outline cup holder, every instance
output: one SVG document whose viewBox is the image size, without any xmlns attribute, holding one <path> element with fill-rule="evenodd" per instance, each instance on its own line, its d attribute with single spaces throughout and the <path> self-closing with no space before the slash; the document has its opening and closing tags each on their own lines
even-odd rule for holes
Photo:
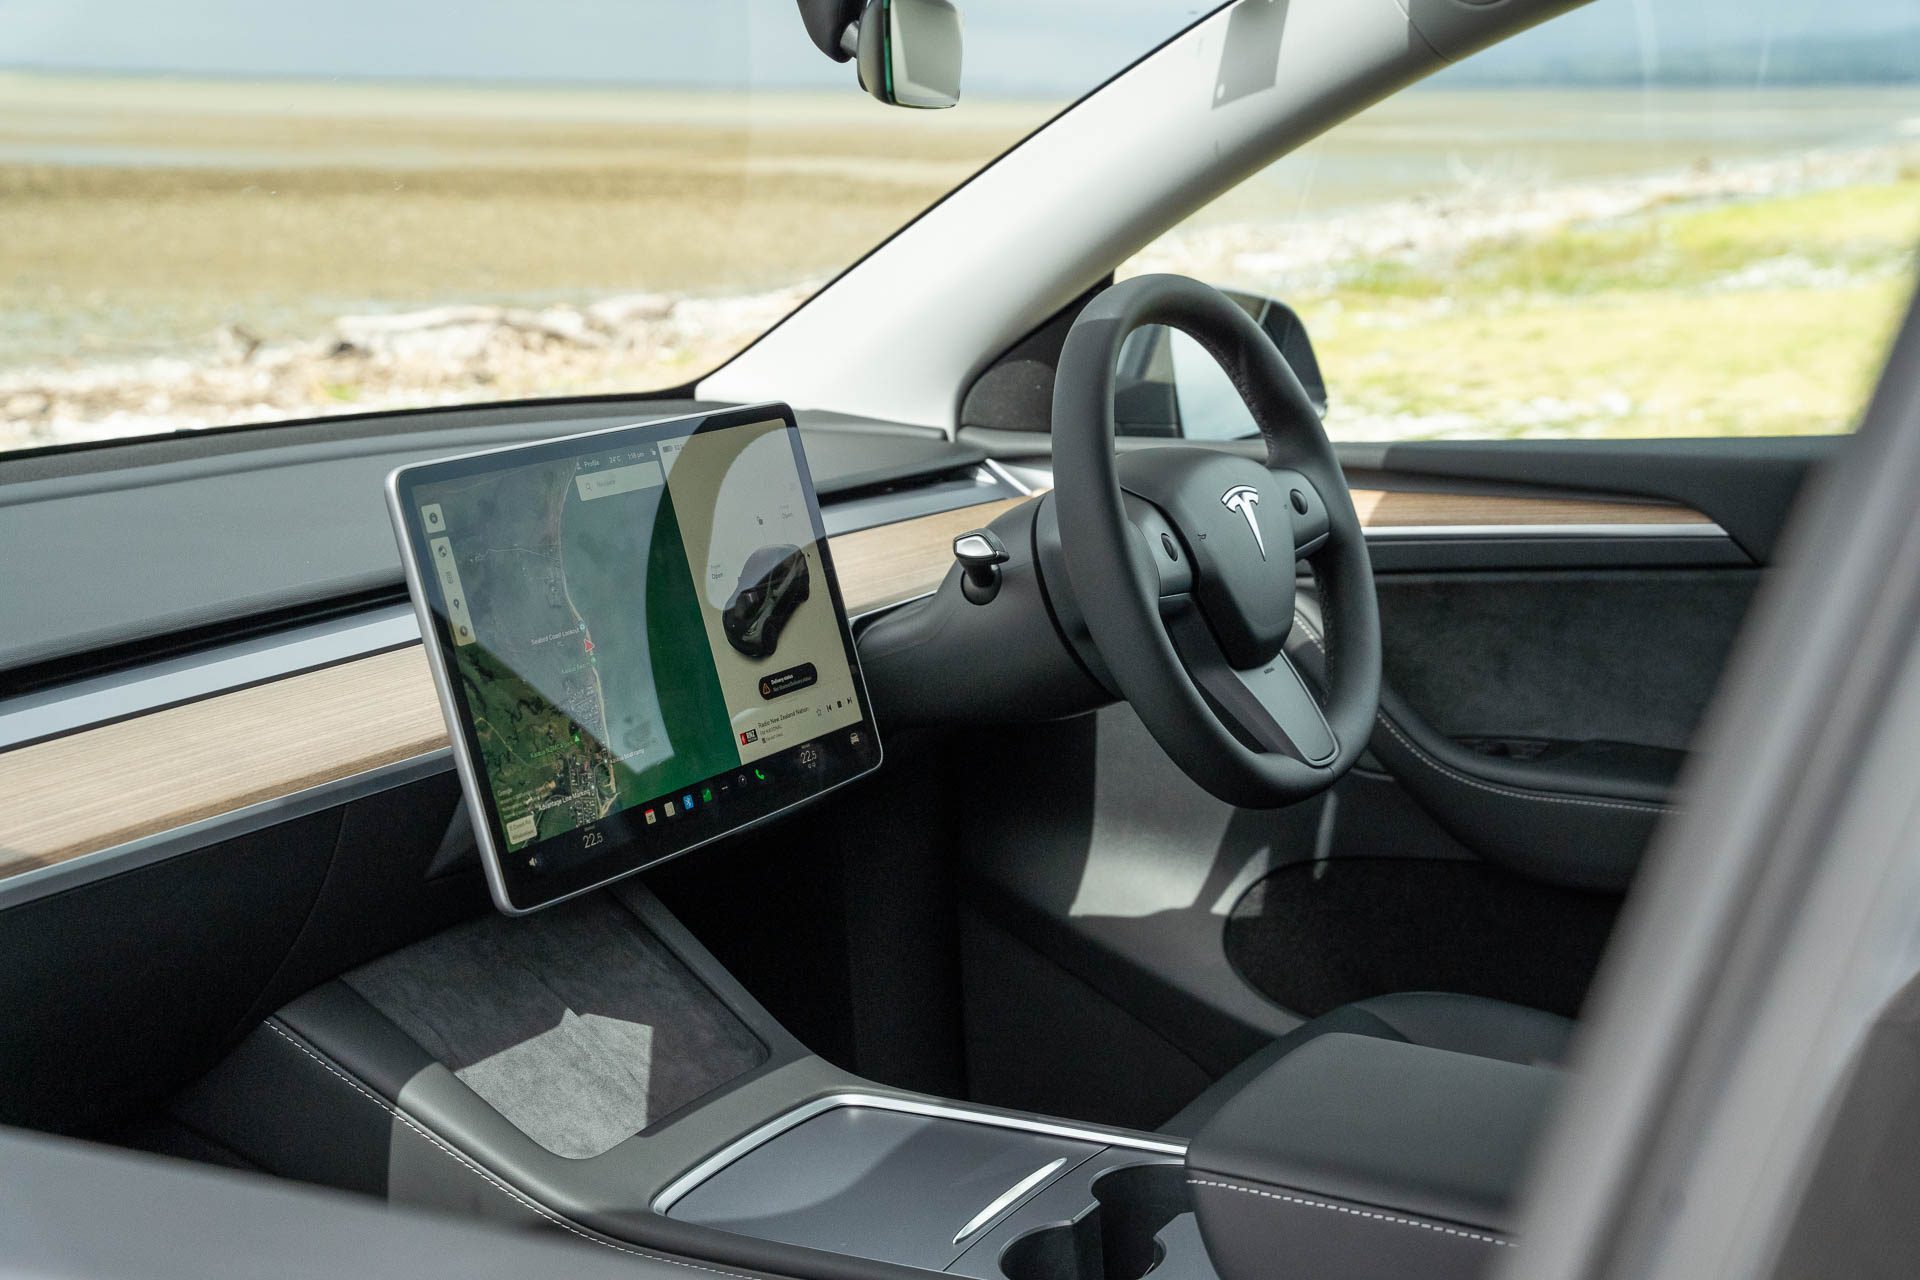
<svg viewBox="0 0 1920 1280">
<path fill-rule="evenodd" d="M 1182 1164 L 1161 1163 L 1124 1166 L 1101 1174 L 1090 1186 L 1096 1202 L 1072 1221 L 1033 1229 L 1009 1243 L 1000 1257 L 1000 1268 L 1008 1280 L 1139 1280 L 1161 1266 L 1167 1249 L 1160 1236 L 1181 1214 L 1192 1215 L 1193 1209 Z"/>
</svg>

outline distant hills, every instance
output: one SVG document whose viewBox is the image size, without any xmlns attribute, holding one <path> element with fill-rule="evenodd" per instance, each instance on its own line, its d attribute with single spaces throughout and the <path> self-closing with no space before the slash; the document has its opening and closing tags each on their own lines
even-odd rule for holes
<svg viewBox="0 0 1920 1280">
<path fill-rule="evenodd" d="M 1474 57 L 1434 78 L 1435 85 L 1500 87 L 1543 86 L 1594 87 L 1650 84 L 1675 87 L 1708 86 L 1786 87 L 1791 86 L 1920 84 L 1920 26 L 1896 30 L 1828 36 L 1805 34 L 1770 40 L 1744 38 L 1674 48 L 1655 46 L 1643 52 L 1614 45 L 1578 50 L 1563 47 L 1540 48 L 1527 35 Z"/>
</svg>

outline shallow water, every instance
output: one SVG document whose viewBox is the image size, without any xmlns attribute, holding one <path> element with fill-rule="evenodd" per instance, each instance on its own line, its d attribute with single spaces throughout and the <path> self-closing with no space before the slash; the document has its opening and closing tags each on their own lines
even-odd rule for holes
<svg viewBox="0 0 1920 1280">
<path fill-rule="evenodd" d="M 1920 135 L 1920 88 L 1893 87 L 1761 90 L 1410 91 L 1381 103 L 1259 174 L 1208 210 L 1208 221 L 1321 215 L 1349 207 L 1476 187 L 1496 189 L 1614 177 L 1829 148 L 1869 145 Z"/>
</svg>

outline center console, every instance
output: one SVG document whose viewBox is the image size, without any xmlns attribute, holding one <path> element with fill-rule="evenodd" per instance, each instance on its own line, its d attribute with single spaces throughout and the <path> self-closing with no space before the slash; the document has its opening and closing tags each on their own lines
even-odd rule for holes
<svg viewBox="0 0 1920 1280">
<path fill-rule="evenodd" d="M 690 1171 L 656 1200 L 655 1209 L 671 1218 L 755 1237 L 987 1280 L 1135 1280 L 1151 1269 L 1168 1276 L 1211 1277 L 1193 1216 L 1178 1145 L 1137 1135 L 1105 1134 L 1034 1118 L 1001 1117 L 932 1101 L 848 1094 L 798 1109 Z"/>
<path fill-rule="evenodd" d="M 933 1099 L 861 1080 L 814 1057 L 757 1004 L 644 887 L 630 881 L 520 921 L 489 915 L 344 974 L 275 1013 L 172 1109 L 179 1122 L 269 1173 L 365 1192 L 395 1203 L 560 1228 L 611 1249 L 658 1250 L 726 1267 L 832 1280 L 880 1280 L 936 1272 L 987 1280 L 1221 1280 L 1476 1275 L 1508 1247 L 1506 1212 L 1529 1139 L 1552 1088 L 1553 1072 L 1350 1036 L 1321 1036 L 1255 1080 L 1189 1146 L 1177 1139 Z"/>
<path fill-rule="evenodd" d="M 355 969 L 288 1004 L 258 1027 L 223 1064 L 171 1105 L 176 1120 L 269 1173 L 372 1194 L 397 1204 L 562 1228 L 612 1246 L 649 1248 L 782 1275 L 875 1279 L 938 1271 L 990 1280 L 1094 1280 L 1147 1273 L 1212 1278 L 1184 1182 L 1180 1140 L 929 1098 L 860 1079 L 813 1056 L 775 1021 L 641 884 L 629 881 L 520 920 L 491 914 Z"/>
</svg>

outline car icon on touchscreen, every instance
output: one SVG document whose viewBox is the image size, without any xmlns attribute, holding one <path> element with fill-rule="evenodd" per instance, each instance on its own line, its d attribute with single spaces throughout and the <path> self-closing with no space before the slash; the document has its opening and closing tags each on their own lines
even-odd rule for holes
<svg viewBox="0 0 1920 1280">
<path fill-rule="evenodd" d="M 776 650 L 780 633 L 796 609 L 810 597 L 810 572 L 804 553 L 793 545 L 777 545 L 759 548 L 749 556 L 722 614 L 723 630 L 731 646 L 746 657 L 757 660 L 768 658 Z"/>
</svg>

